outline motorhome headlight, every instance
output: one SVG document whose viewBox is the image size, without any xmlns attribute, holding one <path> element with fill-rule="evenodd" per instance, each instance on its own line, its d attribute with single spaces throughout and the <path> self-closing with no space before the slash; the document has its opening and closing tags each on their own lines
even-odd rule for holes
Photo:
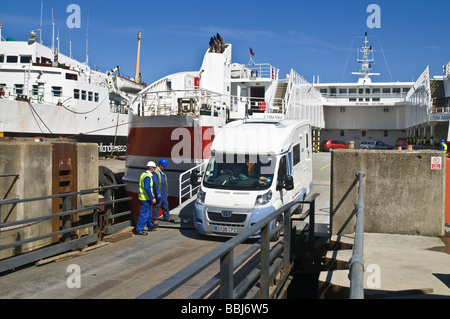
<svg viewBox="0 0 450 319">
<path fill-rule="evenodd" d="M 270 189 L 267 193 L 260 195 L 257 196 L 255 204 L 257 206 L 261 206 L 266 204 L 269 203 L 272 197 L 272 192 Z"/>
<path fill-rule="evenodd" d="M 204 204 L 205 200 L 206 192 L 205 192 L 200 188 L 197 195 L 197 200 L 196 198 L 197 203 L 202 204 Z"/>
</svg>

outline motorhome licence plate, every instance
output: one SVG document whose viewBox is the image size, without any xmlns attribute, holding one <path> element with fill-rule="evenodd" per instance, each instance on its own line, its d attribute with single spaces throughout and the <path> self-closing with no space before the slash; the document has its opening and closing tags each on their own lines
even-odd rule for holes
<svg viewBox="0 0 450 319">
<path fill-rule="evenodd" d="M 215 226 L 215 231 L 219 232 L 236 233 L 237 233 L 237 227 L 227 226 Z"/>
</svg>

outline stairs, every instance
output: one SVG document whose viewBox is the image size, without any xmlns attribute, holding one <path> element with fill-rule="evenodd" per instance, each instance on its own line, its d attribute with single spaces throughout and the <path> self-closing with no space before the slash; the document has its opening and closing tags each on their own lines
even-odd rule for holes
<svg viewBox="0 0 450 319">
<path fill-rule="evenodd" d="M 279 82 L 277 88 L 274 101 L 273 106 L 274 111 L 278 110 L 278 111 L 280 114 L 283 110 L 282 105 L 283 107 L 284 97 L 285 97 L 288 83 L 286 82 Z"/>
<path fill-rule="evenodd" d="M 349 294 L 350 285 L 348 263 L 353 253 L 353 239 L 352 235 L 332 236 L 325 259 L 324 270 L 320 272 L 318 282 L 318 299 L 344 299 L 348 298 Z"/>
<path fill-rule="evenodd" d="M 442 80 L 431 80 L 430 78 L 430 87 L 431 97 L 433 100 L 433 107 L 445 107 L 446 105 L 446 101 L 444 88 L 444 84 Z"/>
</svg>

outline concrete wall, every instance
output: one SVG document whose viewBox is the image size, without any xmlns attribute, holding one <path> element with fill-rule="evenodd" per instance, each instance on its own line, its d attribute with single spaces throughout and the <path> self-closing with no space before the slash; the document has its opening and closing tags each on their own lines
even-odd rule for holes
<svg viewBox="0 0 450 319">
<path fill-rule="evenodd" d="M 0 200 L 17 198 L 21 199 L 52 195 L 52 142 L 36 142 L 32 140 L 0 141 L 0 175 L 20 172 L 20 176 L 17 180 L 13 177 L 0 177 Z M 94 188 L 98 187 L 98 150 L 96 144 L 78 143 L 77 148 L 78 168 L 77 166 L 78 185 L 77 190 Z M 0 223 L 17 221 L 25 219 L 50 215 L 52 211 L 52 200 L 48 199 L 13 205 L 3 205 L 1 209 Z M 51 219 L 45 221 L 32 223 L 28 225 L 11 226 L 0 230 L 0 246 L 17 241 L 51 233 L 53 228 Z M 52 238 L 42 240 L 0 251 L 0 259 L 37 249 L 51 244 Z M 79 207 L 90 205 L 98 201 L 98 195 L 84 195 L 78 198 L 77 205 Z"/>
<path fill-rule="evenodd" d="M 333 151 L 332 156 L 331 183 L 331 230 L 334 235 L 354 232 L 356 210 L 355 205 L 358 199 L 358 185 L 355 181 L 357 172 L 362 171 L 366 173 L 364 180 L 364 227 L 366 232 L 405 234 L 414 234 L 428 236 L 444 236 L 445 196 L 445 182 L 446 162 L 444 153 L 440 151 L 424 150 L 420 151 L 392 150 L 388 151 L 358 150 L 343 149 Z M 441 157 L 441 170 L 431 170 L 431 157 Z"/>
</svg>

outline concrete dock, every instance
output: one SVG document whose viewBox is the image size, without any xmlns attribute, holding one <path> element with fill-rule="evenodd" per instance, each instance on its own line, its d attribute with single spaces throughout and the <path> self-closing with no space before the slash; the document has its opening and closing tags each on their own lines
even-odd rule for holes
<svg viewBox="0 0 450 319">
<path fill-rule="evenodd" d="M 135 298 L 177 272 L 221 244 L 225 239 L 207 238 L 197 235 L 193 229 L 174 228 L 160 228 L 146 236 L 132 236 L 129 228 L 124 230 L 119 241 L 110 240 L 107 244 L 70 259 L 64 259 L 39 266 L 30 266 L 0 275 L 0 299 L 60 299 L 71 298 L 90 299 Z M 364 247 L 365 279 L 366 298 L 450 298 L 450 247 L 449 238 L 372 233 L 365 233 Z M 318 153 L 313 156 L 314 173 L 314 192 L 321 193 L 316 203 L 318 222 L 325 224 L 329 221 L 330 203 L 330 153 Z M 348 287 L 348 269 L 338 269 L 333 271 L 323 272 L 320 276 L 320 281 L 329 283 L 335 287 Z M 68 287 L 68 281 L 72 272 L 68 271 L 70 265 L 79 265 L 81 272 L 81 288 L 76 289 Z M 99 165 L 107 166 L 117 173 L 125 169 L 125 161 L 108 159 L 99 161 Z M 342 260 L 344 265 L 350 258 L 352 249 L 342 249 L 329 252 L 329 257 Z M 202 278 L 196 278 L 179 294 L 171 297 L 182 299 L 202 283 Z M 207 271 L 208 275 L 217 273 L 217 267 L 212 267 Z M 338 239 L 352 243 L 352 235 Z M 183 258 L 176 258 L 183 253 Z"/>
</svg>

